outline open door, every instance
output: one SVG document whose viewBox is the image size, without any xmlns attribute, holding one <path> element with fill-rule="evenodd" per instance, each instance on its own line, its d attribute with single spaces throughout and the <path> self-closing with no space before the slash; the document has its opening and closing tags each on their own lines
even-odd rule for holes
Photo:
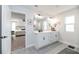
<svg viewBox="0 0 79 59">
<path fill-rule="evenodd" d="M 1 34 L 2 40 L 1 38 L 2 46 L 2 54 L 6 54 L 11 53 L 11 26 L 9 21 L 11 16 L 10 10 L 8 6 L 9 5 L 2 5 L 2 25 L 1 23 L 2 26 L 1 31 L 2 29 Z"/>
<path fill-rule="evenodd" d="M 1 23 L 2 15 L 1 17 L 2 13 L 1 15 L 2 10 L 2 6 L 0 4 L 0 37 L 1 35 Z M 2 46 L 1 41 L 1 36 L 0 38 L 0 55 L 2 52 L 2 47 L 1 44 Z"/>
</svg>

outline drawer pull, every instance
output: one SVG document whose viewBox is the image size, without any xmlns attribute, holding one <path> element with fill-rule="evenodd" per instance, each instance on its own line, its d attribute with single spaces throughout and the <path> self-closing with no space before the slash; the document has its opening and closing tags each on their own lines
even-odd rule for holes
<svg viewBox="0 0 79 59">
<path fill-rule="evenodd" d="M 57 35 L 54 36 L 57 37 Z"/>
<path fill-rule="evenodd" d="M 43 40 L 45 40 L 45 37 L 43 37 Z"/>
</svg>

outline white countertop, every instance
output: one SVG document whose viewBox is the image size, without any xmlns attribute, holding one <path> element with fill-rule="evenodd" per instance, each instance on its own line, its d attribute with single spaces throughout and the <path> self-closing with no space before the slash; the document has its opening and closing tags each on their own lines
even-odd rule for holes
<svg viewBox="0 0 79 59">
<path fill-rule="evenodd" d="M 15 32 L 26 31 L 24 30 L 16 30 Z"/>
<path fill-rule="evenodd" d="M 44 33 L 55 32 L 59 32 L 57 31 L 41 31 L 43 32 L 34 31 L 34 33 Z"/>
</svg>

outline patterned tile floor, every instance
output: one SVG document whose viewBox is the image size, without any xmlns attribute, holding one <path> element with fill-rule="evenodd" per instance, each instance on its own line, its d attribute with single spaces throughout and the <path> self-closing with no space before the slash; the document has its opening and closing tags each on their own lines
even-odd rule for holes
<svg viewBox="0 0 79 59">
<path fill-rule="evenodd" d="M 45 47 L 38 49 L 36 49 L 35 47 L 25 48 L 19 49 L 11 52 L 13 53 L 11 54 L 56 54 L 66 48 L 67 48 L 67 45 L 65 44 L 63 44 L 59 42 L 54 42 L 56 43 L 53 43 Z"/>
</svg>

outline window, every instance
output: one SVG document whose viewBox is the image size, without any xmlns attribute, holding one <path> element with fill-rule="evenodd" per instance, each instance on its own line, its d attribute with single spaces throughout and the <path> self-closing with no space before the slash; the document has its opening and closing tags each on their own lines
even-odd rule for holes
<svg viewBox="0 0 79 59">
<path fill-rule="evenodd" d="M 65 25 L 66 27 L 65 28 L 66 32 L 74 32 L 74 28 L 75 20 L 75 16 L 67 16 L 69 17 L 65 17 Z"/>
<path fill-rule="evenodd" d="M 15 31 L 16 29 L 16 22 L 12 22 L 12 31 Z"/>
</svg>

